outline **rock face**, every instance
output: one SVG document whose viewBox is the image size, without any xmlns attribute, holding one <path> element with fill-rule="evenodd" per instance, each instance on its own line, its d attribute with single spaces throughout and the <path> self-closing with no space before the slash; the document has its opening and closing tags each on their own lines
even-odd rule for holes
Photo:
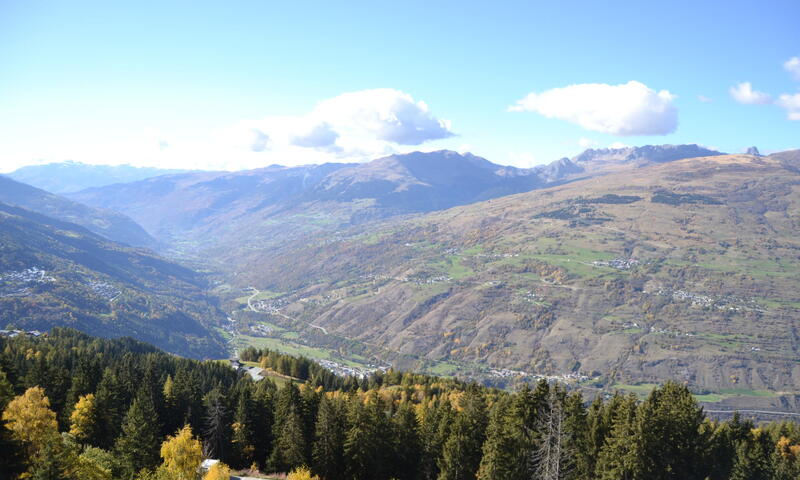
<svg viewBox="0 0 800 480">
<path fill-rule="evenodd" d="M 722 155 L 723 153 L 705 148 L 695 144 L 685 144 L 683 145 L 648 145 L 640 147 L 629 147 L 614 149 L 610 148 L 604 149 L 588 149 L 571 160 L 588 171 L 632 165 L 640 167 L 691 158 Z"/>
<path fill-rule="evenodd" d="M 750 146 L 746 151 L 746 155 L 762 156 L 759 151 L 757 147 L 753 146 Z"/>
</svg>

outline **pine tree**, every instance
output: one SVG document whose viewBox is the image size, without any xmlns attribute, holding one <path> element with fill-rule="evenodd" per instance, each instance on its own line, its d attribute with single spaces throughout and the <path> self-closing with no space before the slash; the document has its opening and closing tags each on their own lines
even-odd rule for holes
<svg viewBox="0 0 800 480">
<path fill-rule="evenodd" d="M 158 445 L 160 437 L 160 428 L 155 410 L 150 397 L 146 392 L 141 392 L 134 400 L 127 414 L 123 423 L 121 436 L 117 439 L 114 450 L 122 470 L 126 478 L 131 478 L 143 468 L 150 468 L 156 465 L 158 461 Z"/>
<path fill-rule="evenodd" d="M 457 414 L 451 431 L 447 440 L 444 445 L 440 465 L 439 480 L 471 480 L 475 478 L 479 467 L 487 422 L 485 400 L 481 394 L 475 386 L 471 386 L 462 396 L 460 404 L 462 410 Z"/>
<path fill-rule="evenodd" d="M 686 387 L 673 382 L 669 382 L 659 388 L 654 389 L 640 407 L 640 411 L 637 416 L 637 435 L 639 443 L 639 451 L 643 477 L 649 480 L 701 480 L 707 477 L 707 471 L 702 463 L 705 440 L 701 435 L 701 428 L 704 421 L 703 411 Z"/>
<path fill-rule="evenodd" d="M 771 459 L 773 446 L 769 438 L 769 435 L 759 428 L 755 428 L 745 441 L 738 442 L 734 464 L 731 473 L 730 480 L 771 480 L 772 476 L 772 464 Z"/>
<path fill-rule="evenodd" d="M 206 394 L 204 401 L 206 409 L 204 439 L 205 437 L 204 449 L 204 453 L 208 458 L 223 459 L 228 460 L 227 452 L 228 446 L 231 441 L 230 423 L 226 399 L 219 385 Z"/>
<path fill-rule="evenodd" d="M 96 407 L 99 416 L 98 427 L 96 434 L 96 446 L 103 448 L 110 448 L 114 443 L 115 438 L 119 436 L 120 429 L 126 410 L 126 403 L 122 392 L 122 388 L 116 375 L 111 368 L 106 368 L 95 393 Z"/>
<path fill-rule="evenodd" d="M 288 383 L 278 392 L 275 404 L 275 409 L 273 429 L 273 447 L 267 464 L 276 471 L 284 471 L 310 463 L 306 457 L 307 445 L 305 435 L 305 425 L 301 416 L 301 402 L 300 393 L 295 383 Z"/>
<path fill-rule="evenodd" d="M 513 407 L 513 398 L 509 396 L 499 399 L 492 409 L 487 427 L 486 440 L 483 445 L 481 462 L 477 476 L 478 480 L 514 480 L 526 477 L 525 458 L 524 452 L 529 448 L 523 440 L 520 420 L 515 415 Z"/>
<path fill-rule="evenodd" d="M 399 407 L 392 419 L 393 445 L 394 456 L 393 461 L 392 476 L 400 480 L 414 480 L 418 478 L 417 472 L 422 453 L 421 441 L 419 437 L 419 426 L 417 417 L 413 407 L 410 403 L 404 402 Z"/>
<path fill-rule="evenodd" d="M 425 406 L 421 405 L 416 408 L 421 419 L 420 432 L 423 453 L 419 469 L 420 477 L 425 480 L 433 480 L 437 478 L 439 471 L 437 461 L 440 457 L 444 443 L 447 439 L 454 414 L 449 402 L 440 402 L 434 397 Z"/>
<path fill-rule="evenodd" d="M 234 451 L 233 460 L 234 458 L 233 466 L 240 468 L 244 468 L 256 461 L 255 455 L 255 438 L 253 405 L 251 401 L 249 388 L 245 388 L 240 390 L 232 426 L 232 440 Z"/>
<path fill-rule="evenodd" d="M 315 440 L 313 445 L 312 462 L 313 470 L 325 480 L 343 480 L 345 472 L 344 455 L 344 446 L 346 431 L 346 407 L 342 399 L 323 396 L 319 406 L 316 424 Z"/>
<path fill-rule="evenodd" d="M 640 440 L 637 434 L 636 423 L 636 398 L 632 395 L 619 400 L 613 413 L 611 432 L 601 450 L 596 466 L 596 478 L 603 480 L 638 480 L 643 478 L 641 474 L 642 470 L 639 449 Z"/>
<path fill-rule="evenodd" d="M 369 391 L 363 403 L 357 395 L 351 399 L 348 415 L 348 423 L 350 427 L 347 433 L 344 445 L 344 449 L 348 472 L 347 477 L 356 480 L 370 480 L 383 478 L 387 465 L 385 459 L 390 446 L 386 435 L 389 430 L 387 421 L 382 403 L 375 391 Z"/>
</svg>

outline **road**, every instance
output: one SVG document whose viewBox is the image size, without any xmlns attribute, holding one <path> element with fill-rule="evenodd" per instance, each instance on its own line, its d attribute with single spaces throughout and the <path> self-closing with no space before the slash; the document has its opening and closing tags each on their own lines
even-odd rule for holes
<svg viewBox="0 0 800 480">
<path fill-rule="evenodd" d="M 291 317 L 280 312 L 276 310 L 276 311 L 268 313 L 280 316 L 291 321 L 300 323 L 304 323 L 308 325 L 313 328 L 318 329 L 328 336 L 328 331 L 323 327 L 316 325 Z M 253 286 L 247 287 L 255 292 L 250 296 L 247 301 L 248 307 L 251 311 L 255 312 L 259 312 L 252 304 L 252 300 L 261 292 Z"/>
</svg>

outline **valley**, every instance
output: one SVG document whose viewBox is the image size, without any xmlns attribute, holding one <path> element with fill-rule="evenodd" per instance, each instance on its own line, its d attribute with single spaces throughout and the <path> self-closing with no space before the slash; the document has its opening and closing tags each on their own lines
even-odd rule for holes
<svg viewBox="0 0 800 480">
<path fill-rule="evenodd" d="M 390 366 L 436 375 L 454 376 L 504 388 L 546 377 L 595 392 L 618 389 L 641 392 L 668 378 L 686 382 L 700 400 L 726 407 L 797 408 L 799 378 L 797 324 L 800 302 L 793 287 L 800 279 L 800 246 L 794 239 L 800 207 L 796 161 L 789 152 L 775 156 L 725 155 L 689 145 L 591 151 L 535 170 L 507 172 L 478 157 L 439 152 L 384 159 L 363 166 L 341 165 L 267 169 L 237 173 L 181 173 L 75 193 L 73 199 L 114 206 L 154 232 L 165 253 L 201 272 L 221 310 L 207 326 L 233 352 L 252 346 L 313 358 L 340 372 L 361 375 Z M 442 171 L 463 168 L 480 181 L 470 196 L 417 204 L 396 195 L 411 188 L 424 195 L 444 195 L 453 188 L 442 182 Z M 123 290 L 99 279 L 85 285 L 108 302 L 124 299 Z M 497 174 L 513 181 L 493 194 L 484 193 Z M 159 209 L 136 202 L 160 194 Z"/>
</svg>

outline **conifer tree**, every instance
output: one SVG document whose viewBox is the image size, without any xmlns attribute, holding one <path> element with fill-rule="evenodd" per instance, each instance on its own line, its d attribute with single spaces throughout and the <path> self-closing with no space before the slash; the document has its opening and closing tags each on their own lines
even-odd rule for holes
<svg viewBox="0 0 800 480">
<path fill-rule="evenodd" d="M 228 460 L 227 456 L 228 446 L 231 441 L 230 421 L 226 399 L 220 387 L 218 386 L 206 394 L 204 401 L 206 409 L 204 439 L 205 437 L 204 450 L 204 454 L 210 458 L 221 459 Z"/>
<path fill-rule="evenodd" d="M 439 466 L 440 467 L 439 480 L 471 480 L 475 478 L 479 467 L 481 456 L 481 449 L 484 441 L 487 421 L 485 401 L 483 397 L 477 390 L 477 386 L 471 386 L 462 397 L 460 403 L 461 411 L 456 414 L 455 420 L 448 438 L 443 447 L 443 451 Z"/>
<path fill-rule="evenodd" d="M 324 395 L 320 402 L 316 424 L 315 440 L 313 444 L 312 462 L 313 470 L 325 480 L 343 480 L 345 475 L 344 452 L 344 445 L 346 433 L 346 406 L 340 398 L 332 398 Z"/>
<path fill-rule="evenodd" d="M 392 477 L 401 480 L 414 480 L 418 478 L 417 472 L 422 453 L 422 448 L 419 436 L 419 426 L 416 414 L 412 406 L 408 402 L 404 402 L 399 407 L 392 419 L 393 445 L 394 457 L 392 461 Z"/>
<path fill-rule="evenodd" d="M 388 426 L 382 402 L 374 391 L 369 391 L 363 403 L 357 395 L 351 399 L 348 415 L 348 423 L 350 427 L 345 438 L 344 449 L 348 472 L 347 477 L 356 480 L 362 480 L 383 479 L 386 466 L 385 459 L 390 445 L 387 438 Z"/>
<path fill-rule="evenodd" d="M 86 443 L 93 444 L 96 442 L 96 436 L 98 429 L 98 413 L 94 394 L 90 393 L 80 397 L 75 405 L 70 418 L 71 424 L 69 433 L 74 436 L 79 440 Z"/>
<path fill-rule="evenodd" d="M 232 426 L 232 440 L 234 451 L 233 459 L 235 467 L 242 468 L 249 466 L 256 460 L 255 455 L 255 442 L 254 415 L 249 388 L 244 388 L 240 390 Z"/>
<path fill-rule="evenodd" d="M 125 418 L 122 428 L 122 435 L 117 439 L 114 449 L 122 471 L 126 478 L 131 478 L 143 468 L 150 468 L 156 465 L 158 461 L 158 445 L 160 428 L 155 410 L 150 397 L 146 392 L 142 391 L 134 400 Z"/>
<path fill-rule="evenodd" d="M 200 441 L 194 437 L 190 426 L 186 425 L 173 436 L 168 437 L 161 445 L 160 454 L 164 461 L 163 468 L 170 476 L 176 480 L 195 480 L 197 472 L 202 460 L 202 447 Z"/>
<path fill-rule="evenodd" d="M 636 398 L 632 394 L 619 401 L 613 413 L 611 432 L 601 450 L 596 466 L 596 477 L 601 480 L 643 480 L 641 476 L 642 469 L 639 448 L 640 440 L 637 434 L 636 423 Z"/>
</svg>

